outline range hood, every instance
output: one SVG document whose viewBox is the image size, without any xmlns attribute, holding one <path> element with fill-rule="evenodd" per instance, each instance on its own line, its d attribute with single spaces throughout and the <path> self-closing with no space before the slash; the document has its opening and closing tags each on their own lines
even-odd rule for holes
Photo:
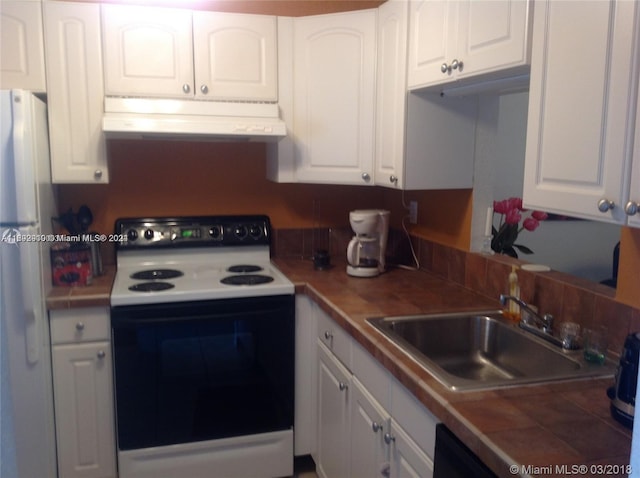
<svg viewBox="0 0 640 478">
<path fill-rule="evenodd" d="M 286 135 L 286 124 L 279 118 L 278 105 L 274 103 L 229 102 L 166 99 L 105 97 L 105 113 L 103 119 L 103 130 L 109 138 L 166 139 L 183 139 L 219 141 L 246 141 L 269 142 L 277 141 Z"/>
</svg>

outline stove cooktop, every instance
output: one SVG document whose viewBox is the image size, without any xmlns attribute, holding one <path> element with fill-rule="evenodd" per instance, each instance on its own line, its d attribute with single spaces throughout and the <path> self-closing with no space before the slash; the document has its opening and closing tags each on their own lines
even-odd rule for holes
<svg viewBox="0 0 640 478">
<path fill-rule="evenodd" d="M 270 262 L 270 228 L 267 216 L 220 216 L 215 217 L 140 219 L 117 220 L 116 231 L 123 239 L 116 249 L 117 269 L 111 295 L 111 306 L 134 305 L 292 294 L 295 286 Z M 203 237 L 212 230 L 215 236 Z"/>
</svg>

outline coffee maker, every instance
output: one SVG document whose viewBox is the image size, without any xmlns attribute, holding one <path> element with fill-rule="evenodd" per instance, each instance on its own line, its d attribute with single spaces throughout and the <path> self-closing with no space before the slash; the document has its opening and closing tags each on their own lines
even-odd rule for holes
<svg viewBox="0 0 640 478">
<path fill-rule="evenodd" d="M 385 271 L 385 256 L 388 234 L 390 211 L 372 209 L 370 210 L 355 210 L 350 212 L 349 218 L 352 229 L 356 234 L 348 244 L 347 253 L 347 274 L 356 277 L 374 277 Z"/>
</svg>

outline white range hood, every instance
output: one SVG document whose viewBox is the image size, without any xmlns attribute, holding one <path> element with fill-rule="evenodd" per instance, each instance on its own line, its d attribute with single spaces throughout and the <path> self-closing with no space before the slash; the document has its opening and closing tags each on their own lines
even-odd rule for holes
<svg viewBox="0 0 640 478">
<path fill-rule="evenodd" d="M 274 103 L 228 102 L 164 99 L 106 97 L 103 130 L 109 138 L 168 139 L 189 139 L 219 141 L 249 141 L 270 142 L 277 141 L 286 135 L 286 125 L 279 117 L 278 105 Z"/>
</svg>

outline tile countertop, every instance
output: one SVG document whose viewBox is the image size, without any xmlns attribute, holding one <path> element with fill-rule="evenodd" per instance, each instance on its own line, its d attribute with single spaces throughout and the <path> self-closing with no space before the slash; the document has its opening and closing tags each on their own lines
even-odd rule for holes
<svg viewBox="0 0 640 478">
<path fill-rule="evenodd" d="M 305 293 L 387 368 L 409 390 L 444 423 L 501 478 L 517 476 L 509 470 L 514 464 L 524 476 L 564 476 L 554 473 L 556 464 L 575 465 L 628 465 L 630 456 L 631 432 L 611 419 L 605 389 L 613 383 L 612 379 L 587 380 L 541 385 L 523 386 L 483 392 L 451 392 L 364 322 L 367 317 L 386 315 L 402 315 L 464 309 L 499 308 L 498 302 L 427 272 L 395 269 L 373 279 L 353 278 L 346 275 L 344 263 L 325 271 L 314 271 L 311 261 L 276 259 L 275 264 L 296 284 L 296 293 Z M 49 309 L 107 306 L 116 267 L 111 266 L 88 287 L 54 287 L 46 300 Z M 611 474 L 605 470 L 598 473 L 570 474 L 566 476 L 626 476 L 626 473 Z"/>
<path fill-rule="evenodd" d="M 113 281 L 115 277 L 116 269 L 114 265 L 104 267 L 104 274 L 93 278 L 91 285 L 83 287 L 53 287 L 47 298 L 46 303 L 48 310 L 57 309 L 89 307 L 110 307 L 110 295 Z"/>
<path fill-rule="evenodd" d="M 310 261 L 276 259 L 275 263 L 296 285 L 297 293 L 305 293 L 387 368 L 409 390 L 444 423 L 501 478 L 517 476 L 627 476 L 626 470 L 601 470 L 598 465 L 628 465 L 631 447 L 631 432 L 611 418 L 605 389 L 614 383 L 612 379 L 591 379 L 552 384 L 521 386 L 481 392 L 450 392 L 426 371 L 407 357 L 365 322 L 365 317 L 440 312 L 455 309 L 499 308 L 498 302 L 425 271 L 392 270 L 376 278 L 353 278 L 346 275 L 344 265 L 339 264 L 326 271 L 315 271 Z M 568 465 L 566 475 L 558 472 L 556 465 Z M 586 465 L 588 472 L 578 474 L 578 465 Z M 511 466 L 516 466 L 517 473 L 513 473 Z"/>
</svg>

